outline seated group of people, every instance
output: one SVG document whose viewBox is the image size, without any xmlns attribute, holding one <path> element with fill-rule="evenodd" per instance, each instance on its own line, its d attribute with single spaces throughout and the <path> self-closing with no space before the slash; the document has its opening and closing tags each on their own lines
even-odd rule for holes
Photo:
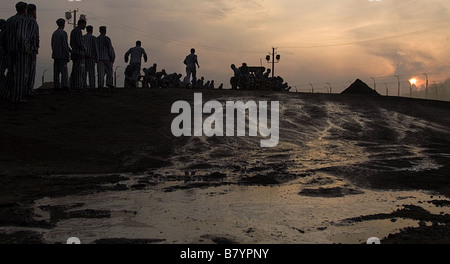
<svg viewBox="0 0 450 264">
<path fill-rule="evenodd" d="M 181 81 L 182 74 L 174 73 L 168 74 L 164 68 L 158 72 L 156 63 L 154 63 L 152 67 L 143 69 L 144 75 L 139 78 L 140 82 L 142 78 L 143 87 L 150 88 L 164 88 L 171 87 L 175 88 L 182 87 L 182 79 Z M 125 83 L 125 87 L 130 87 L 130 85 L 127 85 L 127 80 L 129 75 L 126 69 L 125 74 L 126 78 Z"/>
<path fill-rule="evenodd" d="M 292 88 L 288 84 L 284 82 L 283 78 L 279 76 L 273 77 L 270 76 L 271 72 L 271 68 L 264 72 L 265 68 L 263 67 L 248 67 L 246 63 L 242 63 L 241 67 L 237 68 L 235 64 L 230 65 L 233 71 L 233 75 L 230 80 L 230 83 L 233 89 L 240 89 L 244 90 L 248 89 L 267 90 L 288 91 Z"/>
</svg>

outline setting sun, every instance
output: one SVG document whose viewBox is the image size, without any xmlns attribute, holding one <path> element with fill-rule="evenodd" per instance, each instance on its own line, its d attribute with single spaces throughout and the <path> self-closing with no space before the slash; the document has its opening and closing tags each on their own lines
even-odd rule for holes
<svg viewBox="0 0 450 264">
<path fill-rule="evenodd" d="M 417 82 L 418 81 L 414 78 L 410 79 L 409 82 L 413 85 L 415 85 Z"/>
</svg>

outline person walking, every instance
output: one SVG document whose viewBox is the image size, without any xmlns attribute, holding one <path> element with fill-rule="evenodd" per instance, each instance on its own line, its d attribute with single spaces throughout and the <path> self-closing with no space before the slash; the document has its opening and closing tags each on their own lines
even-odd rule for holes
<svg viewBox="0 0 450 264">
<path fill-rule="evenodd" d="M 125 54 L 125 63 L 129 63 L 127 62 L 130 61 L 131 71 L 131 80 L 134 81 L 135 85 L 133 86 L 138 87 L 138 80 L 140 75 L 142 58 L 144 58 L 144 61 L 147 62 L 148 58 L 144 48 L 141 47 L 142 44 L 141 41 L 136 41 L 136 46 L 134 47 L 129 49 Z M 131 54 L 131 60 L 129 60 L 130 56 Z"/>
<path fill-rule="evenodd" d="M 52 58 L 54 61 L 53 69 L 54 83 L 54 89 L 69 89 L 68 73 L 68 69 L 67 64 L 70 59 L 70 49 L 68 43 L 68 33 L 64 30 L 65 26 L 65 21 L 63 18 L 59 18 L 56 22 L 58 28 L 52 35 L 51 41 L 52 53 Z"/>
<path fill-rule="evenodd" d="M 113 65 L 115 61 L 115 53 L 110 37 L 106 36 L 107 28 L 104 26 L 99 27 L 100 35 L 97 37 L 98 53 L 99 58 L 97 66 L 98 78 L 98 88 L 104 88 L 105 80 L 105 74 L 106 76 L 106 86 L 109 88 L 114 88 L 113 81 Z"/>
<path fill-rule="evenodd" d="M 87 21 L 81 18 L 78 22 L 76 27 L 71 31 L 70 40 L 70 45 L 72 50 L 71 54 L 71 58 L 73 63 L 71 76 L 70 81 L 71 79 L 71 89 L 78 90 L 84 88 L 85 66 L 85 62 L 84 62 L 86 51 L 85 42 L 84 44 L 82 31 L 86 28 Z"/>
<path fill-rule="evenodd" d="M 195 87 L 196 81 L 197 81 L 196 72 L 197 67 L 200 68 L 200 66 L 198 62 L 198 58 L 196 54 L 195 53 L 196 51 L 193 47 L 190 54 L 185 57 L 184 63 L 186 66 L 186 77 L 184 78 L 184 82 L 187 87 L 191 82 L 191 74 L 192 76 L 192 87 Z"/>
<path fill-rule="evenodd" d="M 85 73 L 84 75 L 85 87 L 88 87 L 95 90 L 96 84 L 95 76 L 96 72 L 95 66 L 98 61 L 97 42 L 96 38 L 93 34 L 93 27 L 90 25 L 86 27 L 87 34 L 83 36 L 83 39 L 86 47 L 85 62 Z M 89 78 L 89 84 L 86 82 Z"/>
</svg>

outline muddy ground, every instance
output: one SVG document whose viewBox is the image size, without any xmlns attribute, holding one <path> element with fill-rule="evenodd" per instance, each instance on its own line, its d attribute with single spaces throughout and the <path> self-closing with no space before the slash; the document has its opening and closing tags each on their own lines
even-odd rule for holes
<svg viewBox="0 0 450 264">
<path fill-rule="evenodd" d="M 70 218 L 110 218 L 109 210 L 76 209 L 83 206 L 83 200 L 66 207 L 49 206 L 39 208 L 51 215 L 49 220 L 39 220 L 33 206 L 34 202 L 45 197 L 59 197 L 119 191 L 144 190 L 166 182 L 183 180 L 185 183 L 164 187 L 164 192 L 171 192 L 181 189 L 198 189 L 208 187 L 229 185 L 252 186 L 276 186 L 290 181 L 324 172 L 352 183 L 351 187 L 305 188 L 298 193 L 310 197 L 337 197 L 359 194 L 363 188 L 378 190 L 428 190 L 435 207 L 449 208 L 450 191 L 450 140 L 447 133 L 415 134 L 417 144 L 426 147 L 427 154 L 439 165 L 433 169 L 397 171 L 391 168 L 402 168 L 407 160 L 385 159 L 380 157 L 361 166 L 344 166 L 334 165 L 297 174 L 288 173 L 277 165 L 270 168 L 273 173 L 260 173 L 257 166 L 251 168 L 234 167 L 234 173 L 246 175 L 240 179 L 229 180 L 225 171 L 211 169 L 207 162 L 199 162 L 178 179 L 171 179 L 151 172 L 156 170 L 173 166 L 171 159 L 189 139 L 172 137 L 170 129 L 174 115 L 170 113 L 171 105 L 178 100 L 192 101 L 193 90 L 180 89 L 154 90 L 148 89 L 104 89 L 106 90 L 56 92 L 52 90 L 40 90 L 24 104 L 14 105 L 1 101 L 0 107 L 0 227 L 21 227 L 25 230 L 0 233 L 0 244 L 21 244 L 46 243 L 45 239 L 33 228 L 52 229 L 62 220 Z M 297 98 L 307 103 L 322 104 L 330 102 L 343 105 L 357 112 L 364 108 L 370 120 L 370 109 L 383 108 L 441 126 L 450 131 L 450 103 L 391 97 L 370 97 L 350 95 L 303 94 L 245 91 L 201 91 L 205 101 L 220 97 L 258 98 L 265 100 L 272 98 Z M 420 227 L 409 227 L 383 238 L 381 243 L 450 243 L 450 215 L 445 213 L 434 214 L 415 204 L 405 204 L 402 208 L 388 212 L 345 219 L 353 223 L 381 219 L 412 219 L 419 222 Z M 119 238 L 97 238 L 94 243 L 148 244 L 168 242 L 160 238 L 133 239 Z M 211 235 L 203 237 L 201 242 L 230 244 L 241 242 L 229 238 Z M 390 130 L 377 134 L 363 136 L 377 142 L 389 143 L 391 139 Z M 366 138 L 360 144 L 367 150 L 376 149 L 378 145 L 370 145 Z M 205 168 L 210 172 L 206 175 L 193 175 L 189 172 Z M 94 177 L 69 177 L 65 175 L 98 175 Z M 420 224 L 431 221 L 432 225 Z M 373 151 L 379 156 L 380 150 Z M 189 176 L 189 181 L 182 177 Z"/>
</svg>

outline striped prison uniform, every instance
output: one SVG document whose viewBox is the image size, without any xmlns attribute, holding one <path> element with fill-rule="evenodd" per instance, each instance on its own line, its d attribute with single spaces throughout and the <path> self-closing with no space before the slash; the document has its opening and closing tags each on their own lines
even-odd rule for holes
<svg viewBox="0 0 450 264">
<path fill-rule="evenodd" d="M 30 63 L 28 64 L 29 68 L 28 67 L 29 76 L 27 85 L 27 93 L 31 92 L 34 88 L 36 75 L 36 70 L 37 56 L 40 44 L 39 27 L 37 22 L 33 17 L 29 16 L 27 16 L 29 20 L 28 26 L 29 28 L 29 32 L 31 32 L 30 38 L 30 50 L 31 52 L 30 57 Z"/>
<path fill-rule="evenodd" d="M 22 100 L 28 89 L 29 71 L 29 64 L 31 60 L 31 37 L 33 33 L 29 29 L 28 24 L 30 21 L 27 16 L 16 14 L 16 15 L 8 19 L 6 23 L 5 32 L 3 37 L 6 38 L 7 67 L 8 71 L 0 95 L 1 96 L 9 100 L 13 103 L 18 103 Z"/>
<path fill-rule="evenodd" d="M 71 77 L 70 76 L 71 84 L 71 89 L 80 89 L 84 88 L 85 80 L 84 81 L 85 75 L 85 64 L 84 59 L 86 52 L 86 48 L 83 39 L 82 31 L 79 27 L 75 27 L 71 32 L 70 39 L 70 45 L 72 50 L 71 54 L 73 63 Z"/>
<path fill-rule="evenodd" d="M 130 63 L 132 71 L 131 78 L 132 82 L 133 80 L 136 84 L 135 86 L 137 87 L 137 82 L 139 78 L 141 69 L 141 61 L 143 56 L 145 62 L 147 62 L 147 55 L 145 51 L 142 47 L 138 46 L 131 48 L 125 53 L 125 62 L 128 62 L 130 55 L 131 55 Z"/>
<path fill-rule="evenodd" d="M 86 46 L 85 65 L 85 87 L 94 88 L 95 88 L 96 84 L 95 75 L 96 71 L 95 67 L 98 60 L 97 43 L 96 37 L 91 34 L 92 33 L 87 33 L 87 34 L 83 36 L 84 42 Z M 89 79 L 89 87 L 87 84 L 87 79 Z"/>
<path fill-rule="evenodd" d="M 67 64 L 69 60 L 70 56 L 70 49 L 68 43 L 68 36 L 66 32 L 62 28 L 58 28 L 53 34 L 51 39 L 52 53 L 52 58 L 54 61 L 53 69 L 54 71 L 54 89 L 68 88 L 68 69 Z"/>
<path fill-rule="evenodd" d="M 98 87 L 103 89 L 105 82 L 105 74 L 106 76 L 106 85 L 109 87 L 113 87 L 113 64 L 115 60 L 115 52 L 111 42 L 110 38 L 102 34 L 97 37 L 98 53 L 99 58 L 97 67 L 98 75 Z"/>
</svg>

